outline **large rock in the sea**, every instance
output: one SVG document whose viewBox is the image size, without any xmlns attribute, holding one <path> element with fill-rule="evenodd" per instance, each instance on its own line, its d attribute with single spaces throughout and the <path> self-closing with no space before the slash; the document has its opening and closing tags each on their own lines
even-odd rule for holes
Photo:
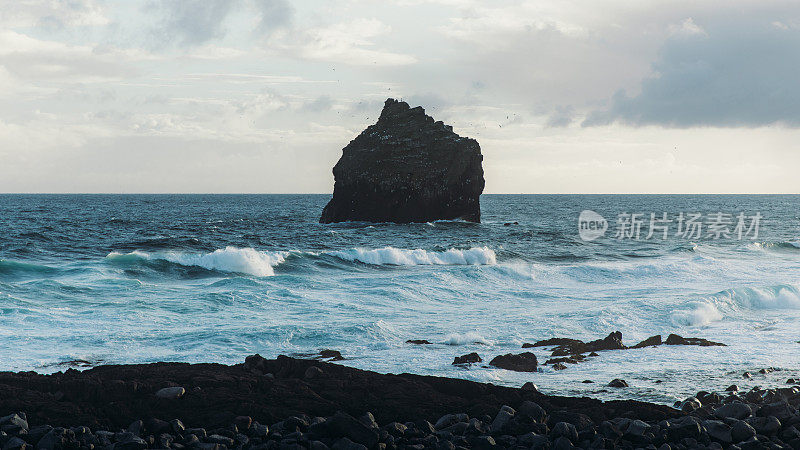
<svg viewBox="0 0 800 450">
<path fill-rule="evenodd" d="M 426 115 L 423 107 L 410 108 L 406 102 L 387 99 L 377 123 L 370 126 L 344 148 L 342 156 L 333 169 L 335 181 L 333 197 L 324 209 L 320 219 L 321 223 L 353 221 L 410 223 L 447 219 L 460 219 L 480 223 L 480 209 L 479 198 L 485 185 L 480 147 L 474 139 L 462 137 L 453 132 L 451 127 Z"/>
</svg>

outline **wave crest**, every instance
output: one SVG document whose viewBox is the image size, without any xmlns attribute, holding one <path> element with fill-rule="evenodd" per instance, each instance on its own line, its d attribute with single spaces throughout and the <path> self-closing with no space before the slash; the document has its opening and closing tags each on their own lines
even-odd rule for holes
<svg viewBox="0 0 800 450">
<path fill-rule="evenodd" d="M 800 309 L 800 289 L 792 285 L 777 285 L 757 288 L 750 287 L 729 289 L 719 292 L 700 301 L 689 302 L 688 308 L 672 311 L 671 318 L 674 324 L 680 326 L 703 326 L 716 321 L 722 320 L 725 312 L 737 312 L 757 310 L 773 310 Z"/>
<path fill-rule="evenodd" d="M 731 304 L 735 307 L 748 309 L 761 310 L 788 309 L 800 309 L 800 290 L 797 286 L 783 284 L 758 288 L 736 288 L 723 291 L 714 296 L 716 300 Z"/>
<path fill-rule="evenodd" d="M 467 250 L 451 249 L 444 251 L 428 251 L 421 249 L 410 250 L 387 247 L 380 249 L 373 249 L 357 248 L 341 251 L 333 251 L 328 254 L 347 261 L 356 261 L 367 264 L 378 265 L 395 265 L 399 266 L 412 265 L 494 265 L 498 262 L 494 251 L 485 247 L 475 247 Z"/>
<path fill-rule="evenodd" d="M 159 260 L 166 261 L 185 266 L 195 266 L 217 271 L 248 274 L 259 277 L 274 276 L 274 266 L 284 262 L 288 252 L 268 252 L 260 251 L 250 248 L 238 248 L 229 246 L 224 249 L 219 249 L 209 253 L 197 254 L 173 251 L 155 252 L 151 253 L 136 251 L 125 254 L 114 252 L 110 253 L 107 258 L 118 261 L 133 260 L 137 259 L 151 261 Z"/>
</svg>

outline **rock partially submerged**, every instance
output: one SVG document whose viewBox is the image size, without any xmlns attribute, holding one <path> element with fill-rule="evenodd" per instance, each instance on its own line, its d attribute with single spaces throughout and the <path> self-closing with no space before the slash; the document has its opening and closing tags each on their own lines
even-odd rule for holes
<svg viewBox="0 0 800 450">
<path fill-rule="evenodd" d="M 292 355 L 304 359 L 310 359 L 324 361 L 341 361 L 345 359 L 338 350 L 323 349 L 316 353 L 301 353 Z"/>
<path fill-rule="evenodd" d="M 685 338 L 675 334 L 670 334 L 665 342 L 666 345 L 687 345 L 710 346 L 726 346 L 726 344 L 710 341 L 706 339 L 700 338 Z"/>
<path fill-rule="evenodd" d="M 508 370 L 522 372 L 535 372 L 538 366 L 538 362 L 536 357 L 533 353 L 527 352 L 519 354 L 510 354 L 500 355 L 492 359 L 489 364 L 492 366 Z"/>
<path fill-rule="evenodd" d="M 573 355 L 588 352 L 593 352 L 607 350 L 625 349 L 627 347 L 622 344 L 622 332 L 616 331 L 609 334 L 606 338 L 600 339 L 586 343 L 578 340 L 571 340 L 567 343 L 556 347 L 552 352 L 552 356 L 562 356 Z"/>
<path fill-rule="evenodd" d="M 631 347 L 625 346 L 622 341 L 622 335 L 621 331 L 614 331 L 604 338 L 588 342 L 584 342 L 577 339 L 557 337 L 538 341 L 532 344 L 524 343 L 522 348 L 545 347 L 555 346 L 551 351 L 554 358 L 549 359 L 543 364 L 551 365 L 558 370 L 565 368 L 564 363 L 575 364 L 586 359 L 584 353 L 589 353 L 589 356 L 597 356 L 599 351 L 637 349 L 665 345 L 684 345 L 709 346 L 725 346 L 725 344 L 711 341 L 701 338 L 687 338 L 671 333 L 666 340 L 662 341 L 661 335 L 652 336 Z"/>
<path fill-rule="evenodd" d="M 476 353 L 475 352 L 467 354 L 461 356 L 455 357 L 452 365 L 460 365 L 477 363 L 482 362 L 482 358 Z"/>
<path fill-rule="evenodd" d="M 460 219 L 480 223 L 479 197 L 484 187 L 481 150 L 476 140 L 455 135 L 451 127 L 426 115 L 422 107 L 411 108 L 404 102 L 388 98 L 376 124 L 370 126 L 344 148 L 342 156 L 333 169 L 335 181 L 333 197 L 324 209 L 320 219 L 321 223 L 350 221 L 385 222 L 426 222 L 443 219 Z"/>
</svg>

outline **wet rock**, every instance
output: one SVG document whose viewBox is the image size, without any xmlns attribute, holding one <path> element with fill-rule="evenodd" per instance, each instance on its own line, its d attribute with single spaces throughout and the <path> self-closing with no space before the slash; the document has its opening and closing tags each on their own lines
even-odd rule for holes
<svg viewBox="0 0 800 450">
<path fill-rule="evenodd" d="M 36 441 L 36 450 L 54 450 L 58 448 L 62 448 L 65 443 L 63 429 L 53 429 Z"/>
<path fill-rule="evenodd" d="M 15 413 L 0 418 L 0 426 L 4 431 L 14 433 L 14 434 L 19 433 L 20 430 L 28 431 L 29 427 L 28 423 L 25 417 Z"/>
<path fill-rule="evenodd" d="M 513 408 L 504 405 L 495 417 L 490 427 L 492 433 L 497 434 L 501 433 L 508 425 L 514 417 L 516 412 Z"/>
<path fill-rule="evenodd" d="M 685 338 L 675 334 L 670 334 L 664 343 L 667 345 L 686 345 L 709 346 L 726 346 L 726 344 L 710 341 L 706 339 L 700 338 Z"/>
<path fill-rule="evenodd" d="M 114 445 L 114 450 L 143 450 L 147 448 L 148 444 L 146 441 L 132 433 L 122 433 L 117 437 L 117 441 Z"/>
<path fill-rule="evenodd" d="M 467 354 L 457 357 L 455 357 L 452 365 L 471 364 L 475 363 L 482 362 L 482 358 L 476 353 L 475 352 Z"/>
<path fill-rule="evenodd" d="M 482 421 L 476 418 L 471 418 L 467 423 L 466 429 L 464 427 L 463 433 L 465 436 L 468 435 L 474 436 L 487 435 L 491 432 L 490 426 L 486 424 Z M 456 428 L 462 428 L 461 426 Z"/>
<path fill-rule="evenodd" d="M 155 396 L 162 399 L 173 400 L 181 398 L 186 392 L 185 388 L 178 386 L 173 387 L 166 387 L 159 390 L 155 393 Z"/>
<path fill-rule="evenodd" d="M 254 422 L 252 426 L 250 431 L 252 436 L 258 438 L 266 438 L 269 433 L 269 429 L 268 425 L 259 423 L 260 422 Z"/>
<path fill-rule="evenodd" d="M 174 419 L 170 421 L 170 426 L 173 432 L 178 434 L 182 434 L 185 430 L 186 429 L 184 424 L 183 423 L 180 419 Z"/>
<path fill-rule="evenodd" d="M 594 352 L 608 350 L 623 349 L 627 348 L 622 343 L 622 334 L 619 330 L 609 334 L 607 337 L 586 343 L 579 341 L 572 340 L 565 344 L 556 347 L 552 352 L 552 356 L 564 356 L 590 352 Z"/>
<path fill-rule="evenodd" d="M 342 437 L 335 442 L 331 448 L 333 450 L 367 450 L 368 447 L 358 443 L 352 441 L 346 437 Z"/>
<path fill-rule="evenodd" d="M 550 433 L 551 438 L 554 440 L 558 439 L 559 437 L 563 437 L 567 439 L 572 443 L 578 443 L 578 433 L 576 428 L 573 424 L 565 422 L 557 422 Z"/>
<path fill-rule="evenodd" d="M 758 415 L 764 417 L 773 416 L 782 421 L 787 421 L 799 415 L 797 409 L 793 407 L 785 401 L 779 401 L 762 406 L 758 411 Z"/>
<path fill-rule="evenodd" d="M 568 367 L 564 364 L 560 362 L 558 362 L 552 365 L 553 369 L 557 371 L 564 370 Z"/>
<path fill-rule="evenodd" d="M 581 340 L 566 338 L 553 338 L 549 339 L 543 340 L 538 341 L 531 345 L 532 347 L 553 346 L 579 345 L 585 344 Z"/>
<path fill-rule="evenodd" d="M 327 421 L 329 431 L 335 436 L 342 436 L 348 438 L 357 443 L 359 443 L 371 448 L 378 442 L 379 433 L 374 429 L 365 425 L 348 414 L 342 412 L 338 412 Z"/>
<path fill-rule="evenodd" d="M 536 357 L 533 353 L 527 352 L 519 354 L 510 354 L 500 355 L 492 359 L 489 364 L 492 366 L 508 370 L 520 372 L 534 372 L 537 370 L 538 362 Z"/>
<path fill-rule="evenodd" d="M 328 450 L 329 448 L 327 445 L 320 441 L 315 440 L 310 442 L 309 443 L 309 450 Z"/>
<path fill-rule="evenodd" d="M 555 450 L 567 450 L 575 448 L 570 440 L 563 436 L 554 439 L 552 449 Z"/>
<path fill-rule="evenodd" d="M 730 385 L 725 389 L 727 393 L 728 392 L 738 392 L 739 389 L 737 385 Z"/>
<path fill-rule="evenodd" d="M 646 432 L 650 429 L 650 425 L 640 420 L 632 420 L 628 425 L 626 429 L 624 434 L 638 438 L 640 438 L 644 436 Z"/>
<path fill-rule="evenodd" d="M 212 434 L 207 437 L 207 441 L 213 443 L 226 446 L 230 448 L 234 445 L 235 441 L 231 438 L 217 434 Z"/>
<path fill-rule="evenodd" d="M 754 428 L 758 434 L 770 436 L 777 434 L 781 430 L 782 426 L 781 422 L 776 416 L 769 416 L 767 417 L 755 417 L 747 419 L 746 422 L 750 424 Z"/>
<path fill-rule="evenodd" d="M 752 378 L 752 374 L 749 372 L 744 372 L 742 376 L 742 377 L 746 379 L 750 379 Z"/>
<path fill-rule="evenodd" d="M 723 422 L 718 420 L 704 420 L 702 424 L 710 438 L 722 444 L 728 445 L 732 443 L 731 427 Z"/>
<path fill-rule="evenodd" d="M 208 434 L 206 429 L 204 428 L 188 428 L 185 430 L 187 434 L 191 434 L 196 436 L 201 439 L 205 439 L 206 438 Z"/>
<path fill-rule="evenodd" d="M 408 340 L 405 342 L 411 344 L 416 345 L 431 345 L 432 343 L 427 340 Z"/>
<path fill-rule="evenodd" d="M 750 425 L 744 421 L 740 420 L 734 420 L 731 429 L 731 434 L 733 442 L 736 443 L 743 442 L 756 435 L 756 430 Z"/>
<path fill-rule="evenodd" d="M 758 450 L 763 449 L 768 447 L 767 443 L 760 440 L 757 436 L 754 436 L 747 440 L 748 441 L 740 442 L 738 445 L 739 448 L 743 450 Z"/>
<path fill-rule="evenodd" d="M 470 439 L 470 444 L 472 448 L 477 449 L 483 450 L 496 448 L 497 444 L 495 440 L 492 436 L 477 436 Z"/>
<path fill-rule="evenodd" d="M 525 400 L 520 406 L 517 411 L 517 414 L 524 416 L 529 418 L 535 422 L 540 423 L 544 423 L 546 416 L 546 411 L 538 404 L 532 401 Z"/>
<path fill-rule="evenodd" d="M 405 433 L 407 429 L 407 426 L 398 422 L 391 422 L 382 428 L 389 434 L 396 437 L 402 437 Z M 437 424 L 438 426 L 438 421 Z"/>
<path fill-rule="evenodd" d="M 527 382 L 522 385 L 521 390 L 525 391 L 529 391 L 537 393 L 541 393 L 538 388 L 538 386 L 531 382 Z"/>
<path fill-rule="evenodd" d="M 575 355 L 570 355 L 566 357 L 561 357 L 548 359 L 545 363 L 545 365 L 549 365 L 562 364 L 566 363 L 569 364 L 576 364 L 586 359 L 586 356 L 582 354 L 573 354 Z"/>
<path fill-rule="evenodd" d="M 457 423 L 469 421 L 469 415 L 461 413 L 459 414 L 448 414 L 439 418 L 437 422 L 433 425 L 436 430 L 441 430 L 451 426 Z"/>
<path fill-rule="evenodd" d="M 621 388 L 629 387 L 628 383 L 624 380 L 620 379 L 615 379 L 608 383 L 608 387 Z"/>
<path fill-rule="evenodd" d="M 585 384 L 592 384 L 595 382 L 591 380 L 586 379 L 588 380 L 583 380 L 582 383 Z"/>
<path fill-rule="evenodd" d="M 746 418 L 752 415 L 752 410 L 750 406 L 741 402 L 731 402 L 722 405 L 713 410 L 714 414 L 715 415 L 720 418 L 731 418 L 741 420 Z"/>
<path fill-rule="evenodd" d="M 339 351 L 335 350 L 328 349 L 324 349 L 319 352 L 319 357 L 314 359 L 326 360 L 333 361 L 340 361 L 345 359 Z"/>
<path fill-rule="evenodd" d="M 20 438 L 16 437 L 12 437 L 3 445 L 2 450 L 25 450 L 31 448 L 25 441 Z"/>
<path fill-rule="evenodd" d="M 670 440 L 676 442 L 681 441 L 688 438 L 695 439 L 699 438 L 702 434 L 703 430 L 699 422 L 694 417 L 685 417 L 676 421 L 671 427 L 667 428 L 667 434 Z"/>
<path fill-rule="evenodd" d="M 650 337 L 631 347 L 634 349 L 647 347 L 652 346 L 657 346 L 662 345 L 662 339 L 661 335 L 656 335 Z"/>
<path fill-rule="evenodd" d="M 684 412 L 691 412 L 701 408 L 702 404 L 698 399 L 694 397 L 690 397 L 681 403 L 679 409 Z"/>
<path fill-rule="evenodd" d="M 702 405 L 714 405 L 718 404 L 722 402 L 722 397 L 715 393 L 711 393 L 704 391 L 700 391 L 694 396 L 699 400 Z"/>
<path fill-rule="evenodd" d="M 44 436 L 50 433 L 53 429 L 53 427 L 49 425 L 40 425 L 29 428 L 27 435 L 23 437 L 27 442 L 31 444 L 36 444 Z"/>
<path fill-rule="evenodd" d="M 440 219 L 462 219 L 480 223 L 479 198 L 484 186 L 481 151 L 477 141 L 454 134 L 452 128 L 426 115 L 422 107 L 410 108 L 407 103 L 388 98 L 376 124 L 370 126 L 344 148 L 342 156 L 333 169 L 335 180 L 333 198 L 325 207 L 320 218 L 321 223 L 348 221 L 393 222 L 427 222 Z"/>
</svg>

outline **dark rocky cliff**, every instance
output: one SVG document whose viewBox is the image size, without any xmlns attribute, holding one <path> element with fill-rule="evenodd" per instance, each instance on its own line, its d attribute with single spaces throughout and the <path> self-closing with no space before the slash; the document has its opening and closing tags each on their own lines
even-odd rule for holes
<svg viewBox="0 0 800 450">
<path fill-rule="evenodd" d="M 474 139 L 462 137 L 454 133 L 451 127 L 426 115 L 422 107 L 410 108 L 407 103 L 388 98 L 376 124 L 370 126 L 344 148 L 342 156 L 333 169 L 335 181 L 333 197 L 324 209 L 320 219 L 321 223 L 348 221 L 391 222 L 405 223 L 449 219 L 462 219 L 480 223 L 479 197 L 485 185 L 479 144 Z"/>
</svg>

